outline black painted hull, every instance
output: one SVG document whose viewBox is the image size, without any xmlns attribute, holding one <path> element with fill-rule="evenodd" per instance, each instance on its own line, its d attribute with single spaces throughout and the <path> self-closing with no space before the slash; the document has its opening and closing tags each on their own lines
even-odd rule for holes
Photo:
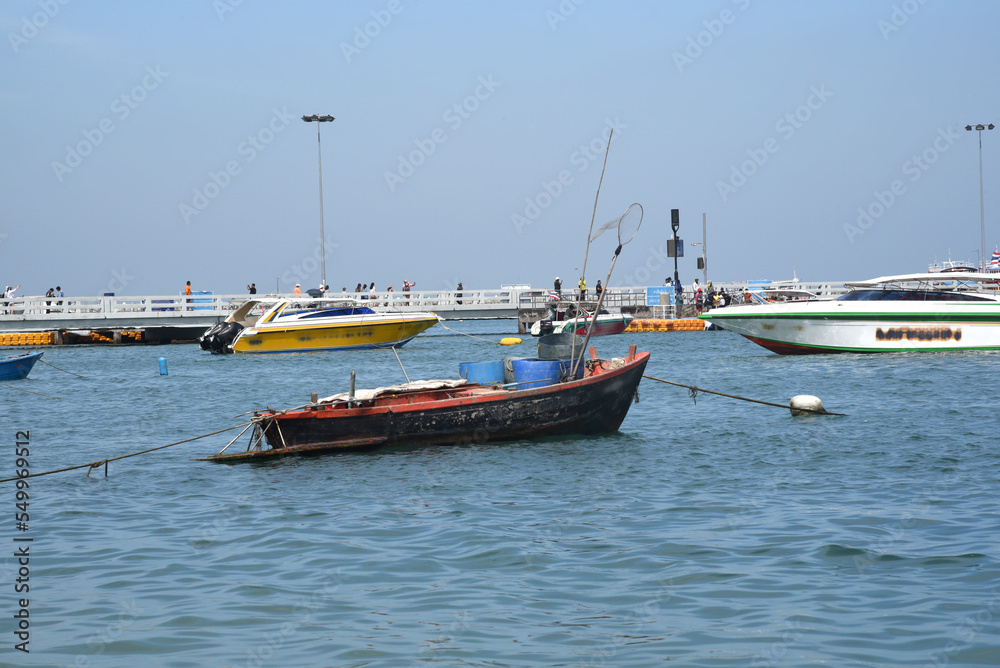
<svg viewBox="0 0 1000 668">
<path fill-rule="evenodd" d="M 474 386 L 465 390 L 448 389 L 419 392 L 403 399 L 397 397 L 387 401 L 375 399 L 354 407 L 322 405 L 273 415 L 263 421 L 264 438 L 272 449 L 211 457 L 212 461 L 233 461 L 384 445 L 463 444 L 574 434 L 593 434 L 613 432 L 619 428 L 633 401 L 649 356 L 647 352 L 629 360 L 623 367 L 606 371 L 574 381 L 525 390 L 507 390 Z"/>
</svg>

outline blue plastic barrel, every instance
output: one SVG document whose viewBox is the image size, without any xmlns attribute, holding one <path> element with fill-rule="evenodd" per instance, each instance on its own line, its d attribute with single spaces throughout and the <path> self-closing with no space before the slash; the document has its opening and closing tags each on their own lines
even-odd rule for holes
<svg viewBox="0 0 1000 668">
<path fill-rule="evenodd" d="M 512 361 L 514 377 L 518 390 L 542 387 L 557 383 L 562 375 L 561 367 L 563 362 L 558 360 L 520 359 Z"/>
<path fill-rule="evenodd" d="M 460 377 L 466 379 L 469 383 L 492 384 L 499 384 L 504 382 L 504 366 L 502 361 L 491 361 L 487 362 L 472 362 L 460 363 L 459 368 Z"/>
<path fill-rule="evenodd" d="M 504 370 L 504 383 L 514 383 L 515 381 L 513 370 L 513 363 L 515 360 L 534 359 L 538 358 L 529 358 L 512 356 L 503 358 Z"/>
</svg>

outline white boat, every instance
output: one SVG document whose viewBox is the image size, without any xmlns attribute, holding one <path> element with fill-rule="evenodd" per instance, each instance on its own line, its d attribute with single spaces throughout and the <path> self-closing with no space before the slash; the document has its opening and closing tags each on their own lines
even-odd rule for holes
<svg viewBox="0 0 1000 668">
<path fill-rule="evenodd" d="M 573 332 L 579 335 L 586 335 L 591 322 L 592 314 L 584 311 L 583 315 L 569 317 L 573 310 L 559 310 L 551 306 L 547 318 L 533 323 L 530 328 L 530 333 L 534 336 L 540 336 L 553 333 Z M 618 334 L 624 332 L 634 317 L 624 313 L 612 314 L 603 309 L 596 316 L 592 334 L 596 336 Z"/>
<path fill-rule="evenodd" d="M 294 298 L 278 297 L 253 298 L 245 302 L 225 320 L 207 331 L 200 339 L 201 348 L 216 353 L 270 353 L 377 348 L 401 346 L 438 322 L 438 316 L 431 312 L 377 312 L 355 300 L 341 298 L 333 299 L 302 296 Z"/>
<path fill-rule="evenodd" d="M 950 272 L 890 276 L 846 284 L 847 292 L 835 298 L 805 299 L 713 309 L 700 317 L 723 329 L 735 332 L 764 347 L 780 354 L 899 352 L 955 350 L 1000 350 L 1000 275 L 972 272 Z"/>
</svg>

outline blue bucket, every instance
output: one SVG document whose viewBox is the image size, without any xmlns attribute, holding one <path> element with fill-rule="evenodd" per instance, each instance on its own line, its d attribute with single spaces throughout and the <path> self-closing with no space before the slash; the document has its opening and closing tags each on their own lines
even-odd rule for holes
<svg viewBox="0 0 1000 668">
<path fill-rule="evenodd" d="M 557 383 L 563 375 L 568 374 L 571 370 L 570 362 L 563 360 L 520 359 L 512 361 L 514 380 L 518 384 L 517 389 L 527 389 L 547 386 Z M 582 374 L 578 370 L 578 377 Z"/>
<path fill-rule="evenodd" d="M 502 361 L 491 361 L 487 362 L 474 362 L 460 363 L 459 368 L 460 377 L 466 379 L 469 383 L 492 384 L 502 384 L 504 381 L 504 365 Z"/>
</svg>

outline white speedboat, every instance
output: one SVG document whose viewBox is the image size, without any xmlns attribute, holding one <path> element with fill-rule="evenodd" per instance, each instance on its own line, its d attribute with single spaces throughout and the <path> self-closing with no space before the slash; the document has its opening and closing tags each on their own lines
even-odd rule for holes
<svg viewBox="0 0 1000 668">
<path fill-rule="evenodd" d="M 582 315 L 572 316 L 574 310 L 560 310 L 550 307 L 548 317 L 533 323 L 530 328 L 530 333 L 534 336 L 556 333 L 571 332 L 584 336 L 590 328 L 592 317 L 595 321 L 592 334 L 596 336 L 618 334 L 624 332 L 634 317 L 623 313 L 613 314 L 603 309 L 595 316 L 584 310 Z"/>
<path fill-rule="evenodd" d="M 847 292 L 835 298 L 805 299 L 713 309 L 700 317 L 723 329 L 735 332 L 762 346 L 780 354 L 800 354 L 846 352 L 892 352 L 1000 349 L 1000 275 L 972 272 L 952 272 L 890 276 L 846 284 Z"/>
<path fill-rule="evenodd" d="M 216 353 L 271 353 L 392 347 L 402 345 L 438 322 L 438 318 L 433 312 L 378 312 L 352 299 L 332 299 L 309 297 L 265 297 L 247 300 L 224 321 L 209 329 L 200 339 L 201 348 Z"/>
</svg>

